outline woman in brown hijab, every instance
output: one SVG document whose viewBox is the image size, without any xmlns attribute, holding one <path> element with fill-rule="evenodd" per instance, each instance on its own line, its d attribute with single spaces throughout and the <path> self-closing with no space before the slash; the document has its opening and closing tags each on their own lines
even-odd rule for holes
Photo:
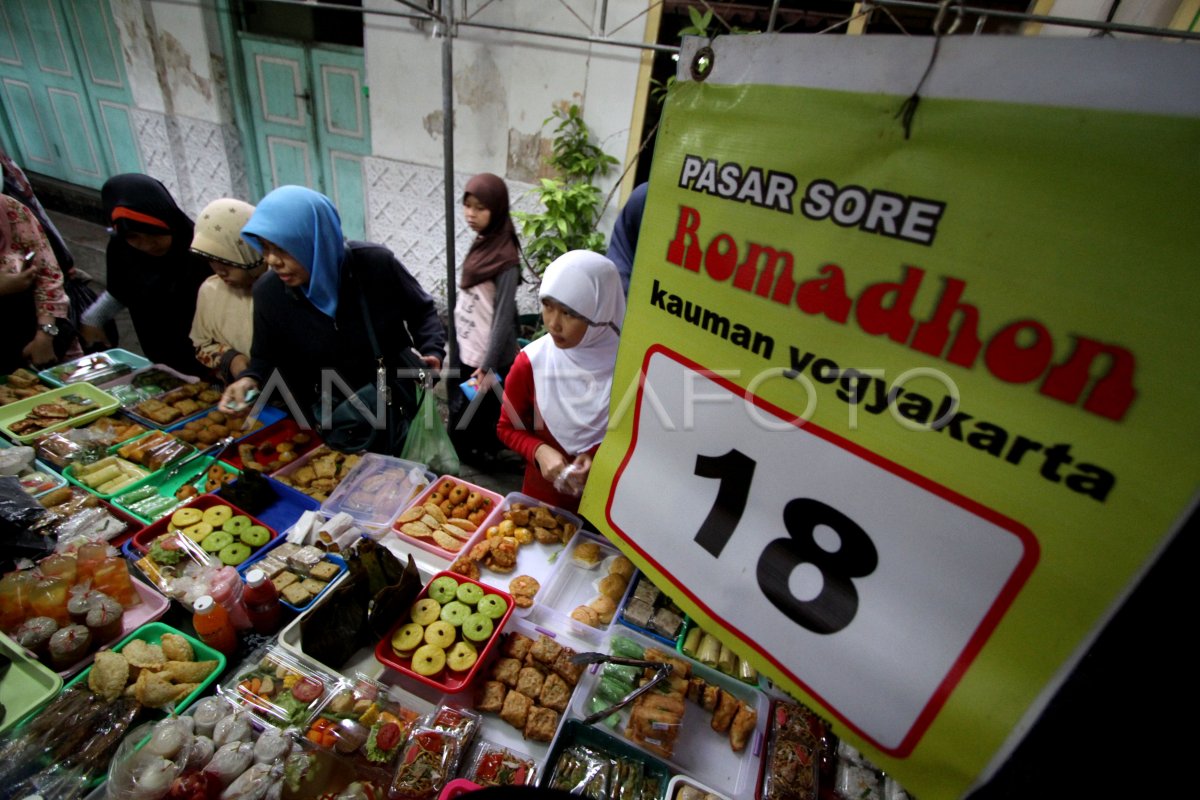
<svg viewBox="0 0 1200 800">
<path fill-rule="evenodd" d="M 450 436 L 462 462 L 480 464 L 492 461 L 503 449 L 495 433 L 501 407 L 502 381 L 518 352 L 516 292 L 520 279 L 520 248 L 510 216 L 508 190 L 502 179 L 494 174 L 482 173 L 468 180 L 463 195 L 464 218 L 477 236 L 464 260 L 455 310 L 455 322 L 459 359 L 459 379 L 449 381 Z M 476 391 L 474 399 L 467 398 L 458 383 L 470 380 Z"/>
</svg>

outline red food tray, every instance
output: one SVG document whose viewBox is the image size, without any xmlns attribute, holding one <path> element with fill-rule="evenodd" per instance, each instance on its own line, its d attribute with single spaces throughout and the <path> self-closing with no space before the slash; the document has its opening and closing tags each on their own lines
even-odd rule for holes
<svg viewBox="0 0 1200 800">
<path fill-rule="evenodd" d="M 512 595 L 494 587 L 448 571 L 442 571 L 432 576 L 414 602 L 427 598 L 430 584 L 439 577 L 450 576 L 460 583 L 474 583 L 487 594 L 496 594 L 506 601 L 507 608 L 501 617 L 493 620 L 493 630 L 486 642 L 477 648 L 478 656 L 471 668 L 462 672 L 456 672 L 445 667 L 439 672 L 431 676 L 421 675 L 412 669 L 411 659 L 403 659 L 397 656 L 391 645 L 392 636 L 404 625 L 411 621 L 408 615 L 398 620 L 376 646 L 375 656 L 380 663 L 431 687 L 451 694 L 463 691 L 467 689 L 483 664 L 488 661 L 500 634 L 512 613 L 514 606 Z M 455 642 L 462 640 L 462 634 L 456 631 Z"/>
<path fill-rule="evenodd" d="M 443 475 L 438 478 L 410 504 L 404 507 L 398 516 L 402 516 L 405 511 L 416 506 L 426 504 L 444 481 L 448 480 L 466 487 L 469 492 L 476 492 L 488 500 L 490 509 L 483 519 L 477 524 L 477 531 L 472 533 L 469 538 L 474 538 L 477 532 L 485 530 L 487 526 L 494 524 L 504 500 L 503 496 L 487 489 L 454 476 Z M 392 532 L 404 542 L 421 548 L 448 561 L 453 561 L 467 553 L 465 542 L 463 548 L 457 551 L 451 551 L 437 545 L 434 540 L 409 535 L 401 531 L 401 524 L 398 519 L 392 522 Z"/>
<path fill-rule="evenodd" d="M 262 552 L 272 547 L 278 535 L 277 531 L 236 506 L 212 494 L 206 494 L 198 496 L 136 533 L 129 541 L 129 549 L 145 556 L 156 538 L 168 532 L 168 528 L 172 515 L 185 508 L 195 508 L 202 511 L 215 506 L 222 505 L 227 506 L 233 510 L 234 515 L 243 515 L 250 518 L 253 524 L 265 526 L 269 533 L 269 540 L 260 547 L 252 549 L 250 555 L 240 563 L 246 563 Z"/>
<path fill-rule="evenodd" d="M 250 445 L 256 447 L 265 443 L 277 444 L 290 441 L 295 434 L 303 432 L 310 437 L 310 441 L 303 445 L 297 445 L 294 451 L 299 458 L 324 442 L 315 430 L 303 430 L 294 419 L 288 417 L 265 427 L 246 436 L 228 448 L 221 460 L 240 470 L 244 467 L 239 451 L 241 445 Z"/>
</svg>

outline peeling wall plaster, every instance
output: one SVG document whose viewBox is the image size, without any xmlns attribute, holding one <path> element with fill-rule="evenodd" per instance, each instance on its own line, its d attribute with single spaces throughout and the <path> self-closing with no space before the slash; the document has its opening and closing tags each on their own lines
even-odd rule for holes
<svg viewBox="0 0 1200 800">
<path fill-rule="evenodd" d="M 164 86 L 174 88 L 179 85 L 190 87 L 211 103 L 213 96 L 211 81 L 196 74 L 191 65 L 191 57 L 177 38 L 169 33 L 161 33 L 158 38 L 157 54 L 160 73 Z"/>
</svg>

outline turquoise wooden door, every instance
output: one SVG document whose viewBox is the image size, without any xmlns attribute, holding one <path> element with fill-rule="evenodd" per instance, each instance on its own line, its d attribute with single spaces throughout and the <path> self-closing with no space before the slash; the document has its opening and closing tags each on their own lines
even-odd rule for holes
<svg viewBox="0 0 1200 800">
<path fill-rule="evenodd" d="M 121 49 L 107 0 L 4 0 L 0 5 L 0 97 L 3 101 L 4 119 L 16 160 L 28 170 L 92 188 L 99 188 L 111 174 L 143 170 L 130 113 L 132 101 L 123 66 Z"/>
<path fill-rule="evenodd" d="M 353 48 L 312 47 L 242 34 L 241 38 L 260 178 L 266 190 L 287 184 L 300 184 L 328 195 L 338 208 L 346 236 L 360 239 L 365 233 L 363 157 L 370 153 L 370 132 L 363 78 L 364 71 L 361 51 Z"/>
</svg>

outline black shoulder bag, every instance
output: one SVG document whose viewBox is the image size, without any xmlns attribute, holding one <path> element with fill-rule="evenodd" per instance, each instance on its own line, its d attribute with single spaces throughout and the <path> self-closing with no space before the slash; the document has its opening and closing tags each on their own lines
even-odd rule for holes
<svg viewBox="0 0 1200 800">
<path fill-rule="evenodd" d="M 371 320 L 365 292 L 360 290 L 359 299 L 367 333 L 377 364 L 375 381 L 365 385 L 330 409 L 320 400 L 314 414 L 326 444 L 332 448 L 347 453 L 370 452 L 396 456 L 404 446 L 409 425 L 418 408 L 418 387 L 424 384 L 427 377 L 426 366 L 409 347 L 402 351 L 403 369 L 391 376 Z"/>
</svg>

